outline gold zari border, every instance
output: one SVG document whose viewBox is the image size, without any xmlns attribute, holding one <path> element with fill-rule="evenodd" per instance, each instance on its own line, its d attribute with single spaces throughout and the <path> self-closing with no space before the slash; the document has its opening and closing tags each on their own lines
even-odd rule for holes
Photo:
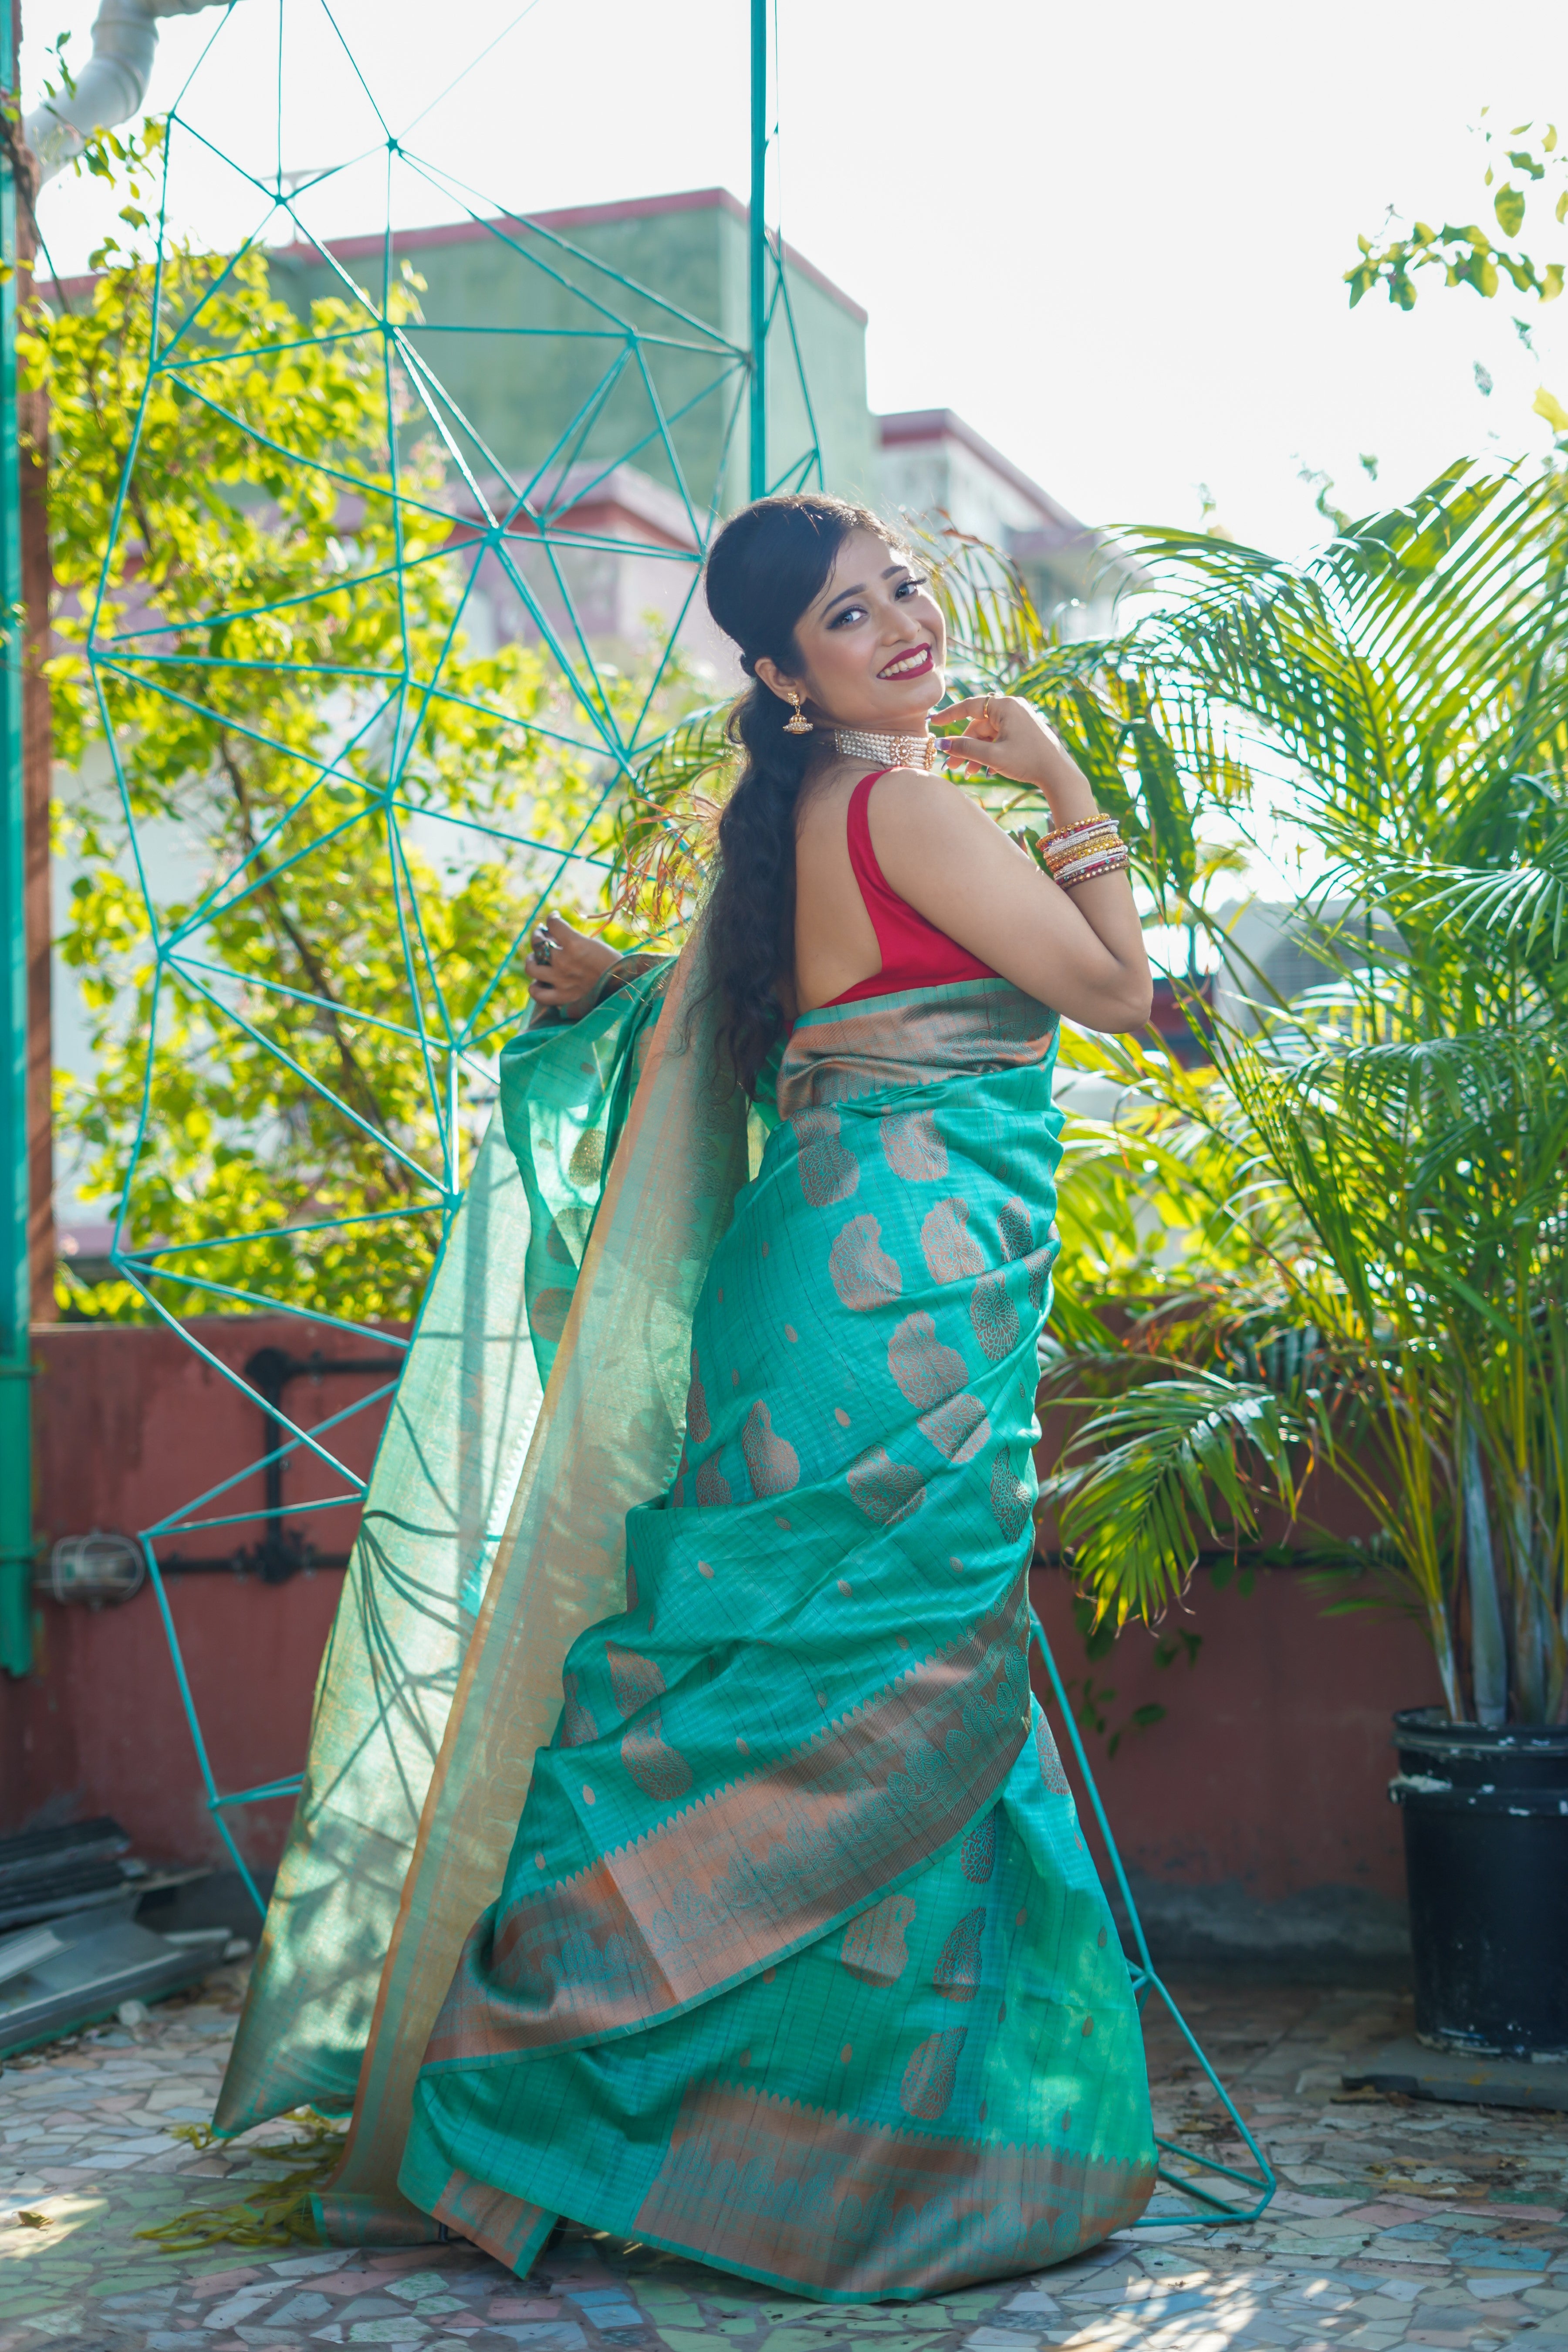
<svg viewBox="0 0 1568 2352">
<path fill-rule="evenodd" d="M 872 1901 L 964 1830 L 1001 1789 L 1027 1732 L 1026 1585 L 1022 1575 L 1003 1601 L 963 1637 L 772 1768 L 735 1781 L 578 1874 L 480 1920 L 470 1937 L 426 2054 L 426 2066 L 461 2065 L 603 2037 L 682 2009 L 826 1933 L 833 1923 Z"/>
<path fill-rule="evenodd" d="M 1152 2164 L 1102 2161 L 1048 2147 L 1019 2147 L 908 2133 L 775 2098 L 743 2085 L 710 2084 L 688 2092 L 664 2164 L 635 2218 L 637 2233 L 721 2264 L 850 2295 L 952 2290 L 970 2280 L 1018 2274 L 1058 2263 L 1137 2219 L 1153 2186 Z"/>
</svg>

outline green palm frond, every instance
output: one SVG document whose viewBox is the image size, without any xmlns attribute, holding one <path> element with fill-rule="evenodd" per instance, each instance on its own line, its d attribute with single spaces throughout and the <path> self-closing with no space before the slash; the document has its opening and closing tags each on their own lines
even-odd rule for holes
<svg viewBox="0 0 1568 2352">
<path fill-rule="evenodd" d="M 1167 1606 L 1197 1549 L 1273 1487 L 1242 1408 L 1286 1358 L 1312 1364 L 1281 1383 L 1280 1408 L 1313 1458 L 1331 1464 L 1374 1515 L 1378 1563 L 1424 1618 L 1453 1713 L 1469 1706 L 1470 1549 L 1493 1559 L 1507 1621 L 1510 1712 L 1553 1720 L 1568 1703 L 1568 484 L 1461 464 L 1402 507 L 1351 523 L 1304 567 L 1192 533 L 1142 532 L 1133 549 L 1160 592 L 1157 607 L 1088 687 L 1103 724 L 1079 722 L 1089 757 L 1115 772 L 1148 834 L 1163 779 L 1174 773 L 1185 810 L 1246 817 L 1249 797 L 1283 814 L 1316 854 L 1290 920 L 1322 968 L 1321 982 L 1283 1003 L 1255 972 L 1234 1025 L 1213 1024 L 1214 1068 L 1193 1073 L 1126 1040 L 1097 1041 L 1082 1058 L 1121 1086 L 1111 1119 L 1068 1123 L 1064 1187 L 1060 1377 L 1102 1395 L 1113 1358 L 1128 1394 L 1091 1414 L 1054 1488 L 1099 1609 L 1116 1616 Z M 1166 757 L 1137 781 L 1131 723 L 1159 738 Z M 1168 832 L 1147 864 L 1181 887 Z M 1217 1366 L 1233 1377 L 1226 1402 L 1205 1387 Z"/>
<path fill-rule="evenodd" d="M 659 935 L 679 935 L 700 902 L 711 864 L 715 824 L 733 780 L 735 754 L 726 731 L 730 705 L 726 703 L 700 709 L 671 730 L 640 765 L 617 810 L 612 840 L 616 911 L 651 925 Z"/>
<path fill-rule="evenodd" d="M 1538 856 L 1527 862 L 1485 866 L 1391 862 L 1373 870 L 1393 906 L 1402 910 L 1406 922 L 1439 926 L 1451 937 L 1467 944 L 1480 941 L 1520 947 L 1527 957 L 1541 944 L 1554 961 L 1563 958 L 1568 936 L 1568 824 L 1563 825 L 1546 842 Z"/>
<path fill-rule="evenodd" d="M 1135 1383 L 1108 1403 L 1092 1396 L 1092 1387 L 1130 1374 L 1125 1356 L 1073 1357 L 1047 1380 L 1047 1391 L 1057 1403 L 1095 1405 L 1070 1442 L 1059 1468 L 1042 1491 L 1057 1514 L 1081 1588 L 1094 1600 L 1096 1618 L 1154 1620 L 1183 1595 L 1203 1548 L 1235 1548 L 1257 1537 L 1258 1505 L 1268 1499 L 1293 1515 L 1297 1497 L 1289 1449 L 1308 1435 L 1308 1423 L 1269 1387 L 1187 1367 L 1161 1374 L 1155 1366 L 1137 1366 Z"/>
<path fill-rule="evenodd" d="M 1157 688 L 1161 719 L 1185 768 L 1213 765 L 1215 733 L 1231 743 L 1240 765 L 1289 779 L 1294 802 L 1331 855 L 1358 863 L 1373 852 L 1489 862 L 1490 847 L 1461 840 L 1479 802 L 1490 803 L 1481 831 L 1512 820 L 1495 794 L 1496 780 L 1530 771 L 1562 776 L 1568 711 L 1568 671 L 1562 660 L 1565 543 L 1562 488 L 1552 478 L 1524 484 L 1473 467 L 1452 467 L 1406 507 L 1355 524 L 1300 571 L 1254 551 L 1174 532 L 1140 533 L 1133 543 L 1169 602 L 1139 634 L 1134 649 Z"/>
<path fill-rule="evenodd" d="M 1519 1268 L 1536 1281 L 1561 1257 L 1568 1156 L 1568 1055 L 1555 1026 L 1398 1039 L 1311 1054 L 1289 1064 L 1247 1040 L 1224 1047 L 1227 1084 L 1263 1142 L 1270 1162 L 1355 1302 L 1369 1345 L 1380 1325 L 1435 1348 L 1477 1317 L 1500 1334 L 1517 1328 Z"/>
<path fill-rule="evenodd" d="M 940 531 L 921 530 L 915 534 L 921 553 L 930 562 L 933 588 L 943 608 L 954 680 L 960 692 L 1020 690 L 1017 682 L 1052 643 L 1052 632 L 1038 612 L 1019 565 L 969 534 L 950 527 Z"/>
</svg>

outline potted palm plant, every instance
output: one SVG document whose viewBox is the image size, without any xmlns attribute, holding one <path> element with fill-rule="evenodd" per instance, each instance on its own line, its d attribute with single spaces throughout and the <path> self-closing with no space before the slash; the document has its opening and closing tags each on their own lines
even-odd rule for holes
<svg viewBox="0 0 1568 2352">
<path fill-rule="evenodd" d="M 1079 1041 L 1068 1058 L 1118 1082 L 1115 1118 L 1069 1124 L 1068 1239 L 1047 1391 L 1088 1411 L 1047 1487 L 1081 1584 L 1104 1615 L 1153 1617 L 1183 1591 L 1201 1547 L 1251 1539 L 1266 1501 L 1294 1510 L 1306 1468 L 1327 1466 L 1363 1501 L 1378 1534 L 1366 1545 L 1316 1543 L 1320 1564 L 1373 1576 L 1417 1613 L 1431 1642 L 1446 1704 L 1394 1717 L 1421 2033 L 1446 2043 L 1489 2051 L 1568 2052 L 1568 518 L 1562 484 L 1454 467 L 1407 507 L 1349 525 L 1304 568 L 1206 537 L 1143 533 L 1139 552 L 1163 591 L 1156 614 L 1118 646 L 1070 648 L 975 629 L 977 667 L 1037 697 L 1137 837 L 1159 911 L 1205 922 L 1194 810 L 1268 811 L 1311 878 L 1293 910 L 1324 979 L 1289 1004 L 1257 984 L 1240 1011 L 1209 1024 L 1214 1063 L 1204 1070 L 1121 1041 Z M 1151 1246 L 1148 1201 L 1157 1194 L 1186 1249 Z"/>
</svg>

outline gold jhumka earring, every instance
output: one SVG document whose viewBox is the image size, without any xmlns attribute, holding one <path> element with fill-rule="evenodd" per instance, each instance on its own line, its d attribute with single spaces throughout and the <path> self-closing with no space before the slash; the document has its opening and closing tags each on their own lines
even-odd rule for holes
<svg viewBox="0 0 1568 2352">
<path fill-rule="evenodd" d="M 814 724 L 804 716 L 802 709 L 802 698 L 792 690 L 786 690 L 793 708 L 793 714 L 784 723 L 784 730 L 796 736 L 814 731 Z"/>
</svg>

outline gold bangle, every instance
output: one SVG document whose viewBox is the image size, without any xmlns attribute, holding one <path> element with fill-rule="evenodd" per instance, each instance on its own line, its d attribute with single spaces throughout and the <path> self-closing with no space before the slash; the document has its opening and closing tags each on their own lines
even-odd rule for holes
<svg viewBox="0 0 1568 2352">
<path fill-rule="evenodd" d="M 1130 864 L 1130 853 L 1123 845 L 1102 856 L 1088 858 L 1079 866 L 1053 877 L 1059 888 L 1069 889 L 1109 874 L 1125 871 Z"/>
<path fill-rule="evenodd" d="M 1100 814 L 1068 827 L 1052 829 L 1044 836 L 1047 846 L 1062 847 L 1085 836 L 1103 831 L 1119 831 L 1119 820 Z"/>
<path fill-rule="evenodd" d="M 1041 845 L 1046 868 L 1054 877 L 1086 856 L 1112 850 L 1121 845 L 1118 824 L 1113 818 L 1097 817 L 1059 832 L 1047 835 Z"/>
</svg>

